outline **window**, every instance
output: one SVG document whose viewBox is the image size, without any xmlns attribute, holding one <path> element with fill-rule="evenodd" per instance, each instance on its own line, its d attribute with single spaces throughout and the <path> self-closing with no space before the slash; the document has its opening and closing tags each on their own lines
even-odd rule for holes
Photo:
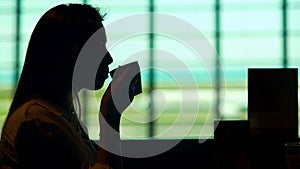
<svg viewBox="0 0 300 169">
<path fill-rule="evenodd" d="M 16 12 L 18 0 L 2 0 L 0 7 L 0 21 L 6 26 L 0 26 L 0 124 L 2 125 L 10 104 L 16 82 L 16 74 L 20 73 L 15 67 L 22 67 L 30 35 L 37 21 L 46 10 L 60 3 L 88 3 L 101 8 L 101 11 L 108 13 L 103 24 L 107 26 L 112 25 L 122 18 L 149 12 L 151 3 L 154 3 L 154 11 L 176 17 L 180 20 L 192 25 L 202 33 L 213 47 L 219 44 L 219 49 L 218 53 L 225 76 L 221 76 L 221 91 L 217 91 L 213 88 L 216 84 L 215 73 L 210 76 L 203 62 L 195 59 L 195 53 L 186 45 L 174 37 L 157 33 L 152 41 L 147 32 L 131 36 L 121 41 L 110 49 L 115 62 L 109 67 L 112 69 L 133 59 L 137 59 L 144 68 L 149 68 L 151 59 L 155 67 L 161 69 L 154 69 L 154 78 L 150 79 L 150 69 L 144 69 L 142 73 L 143 89 L 144 93 L 136 97 L 132 105 L 124 113 L 121 123 L 121 130 L 123 139 L 146 139 L 153 136 L 159 139 L 172 138 L 180 138 L 187 133 L 187 138 L 213 137 L 214 119 L 218 116 L 215 110 L 216 103 L 215 96 L 220 95 L 220 111 L 222 119 L 247 119 L 247 69 L 251 67 L 283 67 L 283 47 L 283 11 L 282 4 L 284 0 L 214 0 L 207 1 L 189 0 L 181 1 L 159 0 L 154 1 L 142 0 L 121 1 L 113 0 L 108 1 L 100 0 L 75 0 L 71 1 L 61 0 L 43 2 L 35 0 L 26 0 L 20 1 L 20 16 Z M 300 45 L 300 25 L 297 19 L 300 15 L 300 3 L 295 0 L 287 0 L 287 55 L 287 67 L 297 67 L 300 63 L 298 46 Z M 106 88 L 93 92 L 85 90 L 80 92 L 80 98 L 82 102 L 82 117 L 89 129 L 91 138 L 97 139 L 99 130 L 97 116 L 100 103 L 93 98 L 100 98 Z M 108 43 L 118 40 L 127 28 L 116 31 L 111 31 L 107 29 Z M 157 31 L 158 23 L 155 17 L 152 25 L 149 18 L 145 18 L 144 30 L 150 32 L 151 25 Z M 196 36 L 189 31 L 178 29 L 176 33 L 181 34 L 186 38 L 192 41 Z M 156 49 L 152 56 L 149 49 L 150 41 Z M 20 17 L 20 30 L 17 29 L 17 16 Z M 197 111 L 191 108 L 196 105 L 200 106 Z M 154 89 L 151 93 L 150 83 L 154 84 Z M 16 34 L 20 34 L 20 40 L 16 39 Z M 192 82 L 196 82 L 197 86 L 191 86 Z M 216 3 L 219 3 L 220 9 L 216 8 Z M 219 11 L 219 23 L 216 15 Z M 220 37 L 216 36 L 216 32 L 220 32 Z M 227 83 L 224 87 L 223 79 Z M 110 79 L 104 84 L 107 86 Z M 151 115 L 151 105 L 153 110 Z"/>
</svg>

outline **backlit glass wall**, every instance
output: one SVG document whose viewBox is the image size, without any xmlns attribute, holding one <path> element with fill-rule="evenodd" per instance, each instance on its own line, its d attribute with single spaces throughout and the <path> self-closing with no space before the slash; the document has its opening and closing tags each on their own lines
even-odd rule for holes
<svg viewBox="0 0 300 169">
<path fill-rule="evenodd" d="M 247 119 L 247 69 L 254 67 L 284 67 L 284 58 L 286 57 L 287 67 L 298 67 L 300 63 L 299 49 L 300 41 L 300 24 L 297 20 L 300 16 L 300 2 L 295 0 L 287 0 L 285 9 L 283 5 L 284 0 L 211 0 L 207 1 L 191 0 L 180 1 L 160 0 L 133 0 L 129 1 L 79 0 L 66 1 L 58 0 L 53 1 L 23 0 L 2 0 L 0 5 L 0 124 L 2 125 L 13 95 L 16 79 L 20 73 L 16 68 L 22 66 L 31 32 L 42 14 L 52 7 L 61 3 L 87 3 L 100 8 L 100 12 L 107 13 L 104 21 L 111 53 L 114 58 L 114 63 L 110 65 L 111 69 L 134 60 L 138 60 L 142 67 L 143 93 L 137 96 L 132 105 L 124 112 L 121 124 L 122 139 L 145 139 L 152 137 L 161 139 L 168 138 L 202 138 L 213 137 L 213 120 L 219 117 L 226 119 Z M 84 90 L 80 92 L 81 108 L 81 117 L 89 129 L 89 135 L 96 140 L 99 132 L 97 116 L 99 108 L 100 98 L 111 79 L 109 78 L 105 83 L 104 88 L 95 92 Z M 219 66 L 215 58 L 204 58 L 198 55 L 186 42 L 194 42 L 198 40 L 199 31 L 204 41 L 210 44 L 214 50 L 218 46 L 218 57 L 221 63 Z M 171 16 L 176 21 L 164 27 L 156 16 L 161 15 Z M 121 39 L 123 35 L 137 27 L 141 27 L 143 31 Z M 283 33 L 285 27 L 287 32 L 287 50 L 284 54 Z M 220 90 L 215 89 L 217 85 L 216 71 L 220 70 Z M 125 21 L 125 25 L 116 29 L 108 29 L 121 21 Z M 134 16 L 144 15 L 144 22 L 134 21 Z M 283 17 L 284 12 L 286 12 L 286 22 L 284 26 Z M 190 27 L 183 29 L 180 24 L 190 25 Z M 211 67 L 205 67 L 207 62 L 212 63 Z M 149 12 L 157 12 L 157 15 L 149 15 Z M 215 110 L 218 105 L 220 115 Z M 192 31 L 191 27 L 195 28 L 198 32 Z M 153 37 L 148 33 L 154 31 Z M 163 29 L 169 29 L 166 34 Z M 173 35 L 180 35 L 180 39 Z M 215 98 L 220 98 L 218 103 Z M 153 52 L 148 48 L 154 48 Z M 155 69 L 150 69 L 151 65 Z"/>
</svg>

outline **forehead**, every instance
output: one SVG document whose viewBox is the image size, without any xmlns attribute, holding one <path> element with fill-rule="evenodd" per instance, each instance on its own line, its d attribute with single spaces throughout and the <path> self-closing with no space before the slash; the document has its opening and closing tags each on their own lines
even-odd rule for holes
<svg viewBox="0 0 300 169">
<path fill-rule="evenodd" d="M 96 38 L 102 42 L 106 42 L 107 40 L 106 32 L 104 27 L 101 27 L 100 29 L 95 32 L 97 33 L 95 33 L 98 38 Z"/>
</svg>

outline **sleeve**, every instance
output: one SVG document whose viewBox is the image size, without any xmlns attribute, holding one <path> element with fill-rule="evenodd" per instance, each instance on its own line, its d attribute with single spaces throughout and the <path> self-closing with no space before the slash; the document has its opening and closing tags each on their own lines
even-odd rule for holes
<svg viewBox="0 0 300 169">
<path fill-rule="evenodd" d="M 84 155 L 84 151 L 81 150 L 78 142 L 74 141 L 74 137 L 72 137 L 72 133 L 65 130 L 65 129 L 54 123 L 42 121 L 38 119 L 27 121 L 22 123 L 17 133 L 15 141 L 15 145 L 17 158 L 20 164 L 21 168 L 40 169 L 77 169 L 88 168 L 88 165 L 84 164 L 85 159 Z"/>
</svg>

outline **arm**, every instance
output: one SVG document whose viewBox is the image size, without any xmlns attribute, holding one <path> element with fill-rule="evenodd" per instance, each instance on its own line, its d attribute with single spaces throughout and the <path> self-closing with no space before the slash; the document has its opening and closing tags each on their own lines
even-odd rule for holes
<svg viewBox="0 0 300 169">
<path fill-rule="evenodd" d="M 98 158 L 97 162 L 110 165 L 114 168 L 122 168 L 121 150 L 120 133 L 120 123 L 121 115 L 114 104 L 113 101 L 111 94 L 111 84 L 106 91 L 102 99 L 101 104 L 99 117 L 100 129 L 100 148 L 98 154 Z M 113 158 L 118 156 L 114 155 L 114 154 L 120 155 L 119 158 Z"/>
<path fill-rule="evenodd" d="M 109 86 L 105 94 L 102 99 L 102 103 L 101 104 L 99 117 L 100 129 L 100 149 L 98 158 L 99 162 L 106 164 L 109 164 L 109 157 L 110 153 L 105 150 L 102 149 L 102 147 L 106 148 L 110 146 L 116 146 L 118 145 L 120 141 L 120 137 L 119 130 L 121 116 L 112 103 L 111 94 L 109 91 L 111 87 Z M 116 145 L 107 145 L 112 143 Z"/>
<path fill-rule="evenodd" d="M 100 126 L 100 147 L 105 147 L 106 150 L 100 149 L 98 156 L 98 162 L 110 165 L 117 168 L 122 168 L 122 164 L 120 135 L 119 131 L 121 115 L 126 108 L 130 105 L 132 101 L 134 96 L 129 90 L 130 83 L 135 74 L 136 70 L 131 67 L 123 67 L 121 72 L 117 70 L 114 76 L 113 80 L 105 92 L 102 98 L 101 102 L 99 118 Z M 111 159 L 112 159 L 112 154 L 107 151 L 111 151 L 115 154 L 120 155 L 118 161 L 113 163 Z"/>
</svg>

